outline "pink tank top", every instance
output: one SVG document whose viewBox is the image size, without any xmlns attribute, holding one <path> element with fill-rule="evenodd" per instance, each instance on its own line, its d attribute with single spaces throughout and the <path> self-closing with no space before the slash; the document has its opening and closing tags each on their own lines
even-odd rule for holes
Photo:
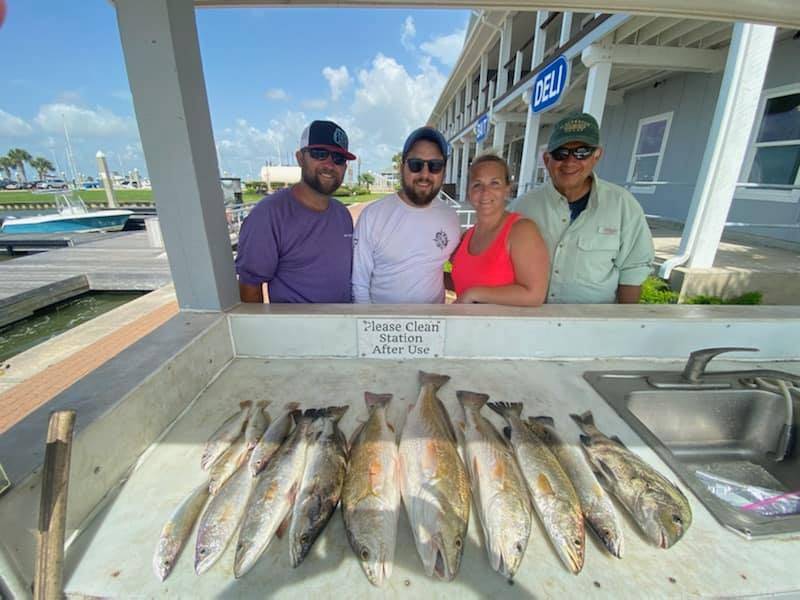
<svg viewBox="0 0 800 600">
<path fill-rule="evenodd" d="M 495 287 L 513 284 L 515 280 L 513 264 L 507 248 L 507 239 L 513 224 L 523 216 L 518 213 L 509 213 L 500 231 L 487 249 L 481 254 L 473 255 L 468 252 L 469 244 L 474 233 L 474 227 L 467 231 L 458 248 L 452 260 L 452 277 L 456 293 L 460 295 L 467 289 L 477 286 Z"/>
</svg>

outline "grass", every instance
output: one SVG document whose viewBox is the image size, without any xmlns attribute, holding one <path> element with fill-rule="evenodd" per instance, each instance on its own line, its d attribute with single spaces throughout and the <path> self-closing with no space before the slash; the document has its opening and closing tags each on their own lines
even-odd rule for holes
<svg viewBox="0 0 800 600">
<path fill-rule="evenodd" d="M 54 198 L 48 194 L 35 194 L 28 190 L 21 191 L 0 191 L 0 205 L 27 204 L 39 203 L 44 204 L 54 204 Z M 152 190 L 115 190 L 115 196 L 119 204 L 149 204 L 153 202 Z M 105 191 L 101 190 L 79 190 L 78 195 L 88 204 L 104 204 L 106 200 Z M 366 194 L 364 195 L 339 197 L 338 200 L 347 205 L 374 200 L 384 194 Z M 245 203 L 251 203 L 258 202 L 264 196 L 257 193 L 244 193 L 243 199 Z"/>
<path fill-rule="evenodd" d="M 671 289 L 667 281 L 651 275 L 643 284 L 640 304 L 678 304 L 679 293 Z M 689 297 L 684 300 L 683 304 L 726 305 L 760 305 L 764 295 L 758 291 L 751 291 L 736 297 L 725 299 L 716 296 L 700 295 Z"/>
</svg>

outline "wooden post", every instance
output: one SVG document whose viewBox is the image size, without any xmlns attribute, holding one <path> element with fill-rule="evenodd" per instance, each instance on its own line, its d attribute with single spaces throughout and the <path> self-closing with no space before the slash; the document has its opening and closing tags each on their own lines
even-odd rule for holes
<svg viewBox="0 0 800 600">
<path fill-rule="evenodd" d="M 38 540 L 34 579 L 34 600 L 58 600 L 62 597 L 64 545 L 71 447 L 75 417 L 75 411 L 58 411 L 51 414 L 47 433 L 46 450 L 42 477 Z"/>
</svg>

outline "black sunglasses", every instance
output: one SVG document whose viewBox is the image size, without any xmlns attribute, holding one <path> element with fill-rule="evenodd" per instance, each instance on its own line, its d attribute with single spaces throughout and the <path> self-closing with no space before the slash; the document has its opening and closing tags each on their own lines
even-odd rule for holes
<svg viewBox="0 0 800 600">
<path fill-rule="evenodd" d="M 345 156 L 339 153 L 328 151 L 330 150 L 319 148 L 308 148 L 306 150 L 311 157 L 313 159 L 317 161 L 324 161 L 330 156 L 334 164 L 340 166 L 345 164 L 347 160 Z"/>
<path fill-rule="evenodd" d="M 444 159 L 436 159 L 426 160 L 415 158 L 411 158 L 404 160 L 409 169 L 413 173 L 420 173 L 426 164 L 430 173 L 437 174 L 443 170 L 445 163 Z"/>
<path fill-rule="evenodd" d="M 567 159 L 570 155 L 574 156 L 576 160 L 582 161 L 587 159 L 592 156 L 597 149 L 596 147 L 586 146 L 580 146 L 572 149 L 564 147 L 557 148 L 549 153 L 552 158 L 557 161 L 562 161 Z"/>
</svg>

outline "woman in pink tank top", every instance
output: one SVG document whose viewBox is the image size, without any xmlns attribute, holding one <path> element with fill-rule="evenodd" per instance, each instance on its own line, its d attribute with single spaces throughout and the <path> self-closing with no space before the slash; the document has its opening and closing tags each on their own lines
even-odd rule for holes
<svg viewBox="0 0 800 600">
<path fill-rule="evenodd" d="M 548 285 L 549 259 L 545 243 L 535 223 L 519 214 L 506 212 L 506 204 L 510 191 L 509 171 L 506 161 L 496 155 L 488 154 L 476 158 L 470 166 L 468 181 L 468 198 L 476 212 L 476 225 L 466 232 L 452 258 L 452 278 L 457 297 L 457 303 L 488 303 L 521 306 L 540 306 L 544 301 Z"/>
</svg>

